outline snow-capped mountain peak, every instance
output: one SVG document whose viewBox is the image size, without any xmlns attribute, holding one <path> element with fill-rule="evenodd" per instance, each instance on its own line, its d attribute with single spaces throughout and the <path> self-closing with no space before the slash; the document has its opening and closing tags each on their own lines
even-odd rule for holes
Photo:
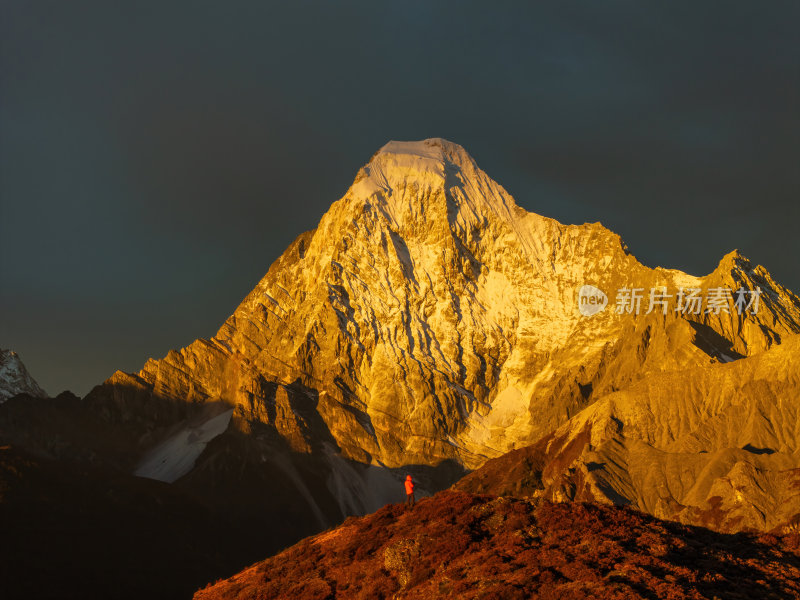
<svg viewBox="0 0 800 600">
<path fill-rule="evenodd" d="M 454 213 L 454 218 L 477 226 L 488 218 L 498 218 L 510 223 L 525 215 L 506 191 L 483 172 L 463 147 L 440 137 L 413 142 L 392 141 L 383 146 L 359 172 L 348 196 L 359 202 L 373 202 L 383 209 L 396 224 L 401 225 L 407 220 L 417 220 L 432 208 L 430 202 L 424 203 L 414 201 L 426 198 L 426 192 L 431 192 L 429 200 L 447 206 L 447 212 Z"/>
<path fill-rule="evenodd" d="M 449 458 L 469 468 L 552 430 L 604 392 L 623 387 L 650 372 L 677 369 L 763 350 L 783 335 L 800 330 L 800 301 L 759 271 L 744 277 L 740 262 L 699 279 L 674 270 L 649 268 L 636 261 L 615 233 L 598 224 L 569 225 L 526 211 L 457 144 L 436 138 L 414 142 L 388 142 L 360 169 L 350 189 L 323 216 L 316 230 L 299 236 L 211 340 L 200 340 L 160 361 L 149 361 L 138 375 L 166 397 L 200 400 L 221 399 L 239 407 L 238 417 L 270 424 L 295 447 L 310 451 L 316 439 L 332 435 L 344 455 L 358 462 L 395 466 L 412 463 L 435 464 Z M 775 291 L 764 295 L 761 313 L 740 320 L 730 313 L 689 315 L 648 311 L 646 298 L 639 316 L 614 311 L 614 292 L 625 287 L 675 289 L 689 284 L 734 286 L 738 282 Z M 578 311 L 577 294 L 586 283 L 609 294 L 611 307 L 587 319 Z M 278 392 L 295 383 L 304 387 L 312 401 Z"/>
<path fill-rule="evenodd" d="M 47 397 L 47 393 L 40 387 L 29 373 L 16 352 L 9 350 L 4 350 L 0 349 L 0 403 L 18 394 L 25 393 L 37 397 Z"/>
</svg>

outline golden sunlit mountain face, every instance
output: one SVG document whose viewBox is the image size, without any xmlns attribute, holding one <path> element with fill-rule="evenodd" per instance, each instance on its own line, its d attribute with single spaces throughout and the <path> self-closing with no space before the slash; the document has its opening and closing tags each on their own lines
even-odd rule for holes
<svg viewBox="0 0 800 600">
<path fill-rule="evenodd" d="M 147 362 L 137 373 L 119 371 L 83 398 L 67 395 L 54 399 L 17 395 L 0 406 L 0 431 L 5 442 L 48 461 L 73 462 L 116 473 L 124 480 L 118 513 L 129 511 L 139 490 L 129 479 L 152 479 L 179 492 L 185 503 L 200 502 L 211 518 L 264 531 L 264 542 L 240 548 L 251 561 L 301 538 L 403 499 L 403 480 L 411 474 L 419 499 L 454 485 L 463 492 L 518 496 L 528 502 L 583 502 L 630 507 L 657 517 L 729 532 L 781 529 L 800 512 L 797 411 L 800 299 L 737 251 L 726 254 L 712 272 L 702 277 L 640 263 L 617 235 L 598 223 L 571 226 L 525 210 L 458 145 L 439 137 L 413 142 L 388 142 L 358 171 L 349 190 L 329 207 L 314 230 L 298 235 L 214 335 Z M 15 382 L 35 385 L 23 367 L 14 366 Z"/>
</svg>

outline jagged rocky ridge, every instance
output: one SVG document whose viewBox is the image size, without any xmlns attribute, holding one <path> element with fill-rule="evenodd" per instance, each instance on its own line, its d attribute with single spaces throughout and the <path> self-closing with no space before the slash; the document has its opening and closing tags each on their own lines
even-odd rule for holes
<svg viewBox="0 0 800 600">
<path fill-rule="evenodd" d="M 747 529 L 769 530 L 800 518 L 800 336 L 792 336 L 767 351 L 727 364 L 652 375 L 623 390 L 607 395 L 531 446 L 490 461 L 458 482 L 456 487 L 464 491 L 543 498 L 554 501 L 580 501 L 633 506 L 656 516 L 728 531 Z"/>
</svg>

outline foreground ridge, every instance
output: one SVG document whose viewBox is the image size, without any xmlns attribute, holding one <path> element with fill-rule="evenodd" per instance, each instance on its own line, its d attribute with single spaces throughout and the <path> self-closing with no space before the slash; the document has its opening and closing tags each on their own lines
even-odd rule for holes
<svg viewBox="0 0 800 600">
<path fill-rule="evenodd" d="M 527 598 L 713 598 L 796 597 L 800 592 L 799 536 L 746 535 L 731 536 L 656 519 L 630 509 L 589 504 L 535 504 L 524 500 L 447 491 L 419 503 L 412 511 L 392 504 L 367 517 L 348 519 L 342 526 L 307 539 L 229 579 L 197 592 L 194 600 L 215 600 L 269 598 L 432 598 L 437 597 L 522 599 Z"/>
</svg>

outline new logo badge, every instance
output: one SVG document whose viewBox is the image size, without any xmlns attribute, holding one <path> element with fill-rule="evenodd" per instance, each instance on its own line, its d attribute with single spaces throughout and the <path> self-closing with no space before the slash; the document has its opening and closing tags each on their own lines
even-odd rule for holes
<svg viewBox="0 0 800 600">
<path fill-rule="evenodd" d="M 585 316 L 591 316 L 603 311 L 608 303 L 608 299 L 605 293 L 601 290 L 591 285 L 584 285 L 579 289 L 578 296 L 578 308 L 580 313 Z"/>
</svg>

